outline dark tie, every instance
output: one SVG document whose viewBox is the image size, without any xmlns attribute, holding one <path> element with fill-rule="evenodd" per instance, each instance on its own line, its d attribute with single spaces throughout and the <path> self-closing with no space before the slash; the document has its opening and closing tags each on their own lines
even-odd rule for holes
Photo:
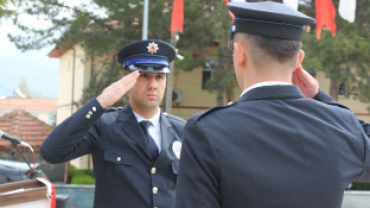
<svg viewBox="0 0 370 208">
<path fill-rule="evenodd" d="M 154 141 L 154 140 L 150 135 L 148 131 L 148 128 L 153 124 L 149 121 L 143 120 L 145 121 L 141 121 L 140 124 L 141 127 L 147 140 L 147 145 L 150 153 L 154 162 L 156 159 L 159 155 L 159 151 L 157 146 Z"/>
</svg>

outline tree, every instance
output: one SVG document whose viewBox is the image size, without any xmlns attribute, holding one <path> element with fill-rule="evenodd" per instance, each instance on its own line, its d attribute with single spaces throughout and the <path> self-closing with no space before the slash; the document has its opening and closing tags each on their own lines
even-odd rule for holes
<svg viewBox="0 0 370 208">
<path fill-rule="evenodd" d="M 141 35 L 143 6 L 140 0 L 121 1 L 115 0 L 106 1 L 100 0 L 91 1 L 91 5 L 83 5 L 71 7 L 58 0 L 20 0 L 20 7 L 27 14 L 41 17 L 53 23 L 47 29 L 36 29 L 17 23 L 20 29 L 26 32 L 27 36 L 17 36 L 9 35 L 10 40 L 14 42 L 19 49 L 24 50 L 38 49 L 47 45 L 54 44 L 60 45 L 64 43 L 70 47 L 77 42 L 83 41 L 85 50 L 90 58 L 89 62 L 95 57 L 103 56 L 121 48 L 128 41 L 117 40 L 71 32 L 75 30 L 97 33 L 114 37 L 119 37 L 134 40 L 140 39 Z M 370 2 L 366 0 L 357 0 L 356 22 L 352 24 L 345 21 L 338 14 L 335 20 L 337 24 L 337 36 L 333 38 L 330 31 L 322 31 L 321 40 L 315 39 L 315 25 L 311 26 L 310 32 L 303 32 L 303 48 L 307 54 L 303 63 L 305 68 L 313 74 L 318 71 L 325 71 L 332 79 L 332 92 L 339 88 L 336 80 L 351 81 L 350 88 L 352 95 L 356 95 L 365 101 L 370 101 L 367 91 L 370 83 L 347 74 L 359 74 L 363 76 L 368 76 L 369 58 L 369 30 Z M 217 71 L 209 82 L 209 86 L 217 86 L 217 105 L 223 105 L 223 95 L 226 90 L 228 101 L 233 99 L 233 87 L 237 85 L 232 64 L 231 53 L 227 48 L 228 29 L 232 24 L 225 5 L 222 0 L 197 0 L 195 1 L 185 1 L 184 10 L 185 19 L 184 28 L 184 33 L 180 34 L 180 40 L 177 44 L 178 48 L 199 51 L 203 51 L 212 44 L 218 45 L 218 62 Z M 169 42 L 171 35 L 169 31 L 172 12 L 172 1 L 164 0 L 150 1 L 149 28 L 148 38 L 161 39 Z M 94 72 L 91 85 L 85 89 L 83 103 L 92 95 L 100 94 L 102 89 L 122 75 L 122 67 L 115 63 L 116 58 L 112 56 L 110 61 L 103 65 L 104 70 L 92 67 Z M 175 60 L 175 69 L 190 70 L 202 65 L 204 61 L 204 56 L 194 53 L 185 53 L 183 61 Z M 315 1 L 309 0 L 301 0 L 299 10 L 311 17 L 315 17 Z M 105 11 L 103 16 L 91 8 L 95 6 Z M 335 7 L 338 8 L 338 1 L 334 1 Z M 55 34 L 62 34 L 61 38 Z M 331 94 L 335 98 L 335 93 Z"/>
<path fill-rule="evenodd" d="M 323 31 L 320 40 L 316 40 L 314 26 L 311 27 L 311 32 L 304 33 L 303 38 L 303 49 L 307 55 L 303 63 L 305 68 L 312 73 L 319 71 L 324 71 L 331 80 L 331 87 L 330 94 L 334 99 L 338 100 L 339 85 L 340 81 L 349 82 L 352 84 L 346 86 L 348 92 L 347 95 L 352 95 L 356 98 L 359 98 L 363 101 L 370 101 L 368 92 L 369 86 L 368 80 L 360 77 L 369 77 L 370 60 L 366 57 L 370 57 L 370 31 L 370 2 L 366 0 L 357 0 L 356 18 L 355 23 L 349 23 L 337 14 L 335 20 L 337 27 L 336 37 L 332 37 L 331 31 Z M 299 9 L 310 16 L 315 16 L 315 6 L 312 2 L 304 6 L 300 6 Z M 339 1 L 333 1 L 335 8 L 338 8 Z"/>
<path fill-rule="evenodd" d="M 20 83 L 19 82 L 19 86 L 21 93 L 23 93 L 27 98 L 31 98 L 31 91 L 28 87 L 27 82 L 25 78 L 24 77 Z"/>
<path fill-rule="evenodd" d="M 8 4 L 11 3 L 14 5 L 14 0 L 0 0 L 0 19 L 3 18 L 8 18 L 16 14 L 14 10 L 11 10 L 7 8 Z"/>
<path fill-rule="evenodd" d="M 10 40 L 20 49 L 24 51 L 35 49 L 39 49 L 47 45 L 54 44 L 61 46 L 63 44 L 70 47 L 77 42 L 83 40 L 85 50 L 91 58 L 108 54 L 113 50 L 117 50 L 127 43 L 122 41 L 93 36 L 89 36 L 79 33 L 70 32 L 76 30 L 90 31 L 104 35 L 129 39 L 140 39 L 141 35 L 143 7 L 140 0 L 122 1 L 115 0 L 109 1 L 96 0 L 92 3 L 107 11 L 105 16 L 100 16 L 93 12 L 88 11 L 93 5 L 83 5 L 72 7 L 66 5 L 62 2 L 57 0 L 21 0 L 20 3 L 22 9 L 29 15 L 37 16 L 44 19 L 53 22 L 51 26 L 45 29 L 40 29 L 30 28 L 18 22 L 17 24 L 19 28 L 26 32 L 26 36 L 14 35 L 9 35 Z M 181 40 L 178 45 L 178 47 L 194 50 L 201 50 L 218 40 L 222 40 L 217 44 L 221 45 L 219 53 L 224 53 L 227 39 L 228 32 L 227 28 L 231 23 L 226 7 L 222 1 L 202 0 L 196 1 L 185 1 L 185 24 L 186 32 L 180 34 Z M 150 2 L 149 17 L 156 17 L 149 19 L 149 38 L 161 39 L 169 42 L 171 35 L 169 31 L 172 7 L 172 1 L 162 0 Z M 90 86 L 84 90 L 83 104 L 87 98 L 100 93 L 102 89 L 122 75 L 122 67 L 115 63 L 115 57 L 110 57 L 110 63 L 103 64 L 104 70 L 93 67 L 95 73 L 92 77 Z M 185 55 L 186 61 L 176 64 L 176 68 L 180 67 L 184 70 L 191 70 L 203 64 L 203 57 L 198 55 L 186 53 Z M 218 90 L 218 98 L 223 105 L 223 87 L 219 83 Z M 223 62 L 222 57 L 219 61 L 219 69 L 223 68 Z M 222 70 L 219 70 L 217 77 L 224 77 Z M 222 18 L 226 21 L 218 21 L 222 15 L 227 15 L 227 18 Z M 63 33 L 62 37 L 55 37 L 56 33 Z M 64 13 L 69 13 L 70 18 L 65 17 Z"/>
<path fill-rule="evenodd" d="M 227 97 L 227 101 L 235 101 L 233 89 L 237 86 L 231 57 L 232 53 L 227 47 L 228 33 L 228 28 L 231 26 L 232 22 L 227 9 L 223 1 L 185 1 L 185 25 L 184 23 L 185 30 L 183 34 L 181 34 L 178 46 L 180 48 L 185 48 L 203 51 L 212 44 L 218 47 L 216 71 L 207 83 L 207 86 L 211 92 L 215 88 L 217 92 L 217 106 L 221 106 L 224 105 L 224 94 L 226 91 Z M 180 68 L 184 70 L 190 70 L 195 68 L 195 66 L 202 66 L 204 62 L 204 56 L 200 56 L 197 54 L 187 54 L 184 60 L 175 62 L 175 68 Z"/>
</svg>

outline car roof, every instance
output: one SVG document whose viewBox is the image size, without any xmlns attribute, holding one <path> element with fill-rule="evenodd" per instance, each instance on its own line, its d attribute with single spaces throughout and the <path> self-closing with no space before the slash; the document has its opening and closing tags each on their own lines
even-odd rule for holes
<svg viewBox="0 0 370 208">
<path fill-rule="evenodd" d="M 27 170 L 29 169 L 28 165 L 24 162 L 15 161 L 9 160 L 0 159 L 0 166 L 4 168 L 11 169 L 23 169 Z M 33 166 L 33 164 L 30 165 Z M 37 168 L 37 165 L 36 166 Z"/>
</svg>

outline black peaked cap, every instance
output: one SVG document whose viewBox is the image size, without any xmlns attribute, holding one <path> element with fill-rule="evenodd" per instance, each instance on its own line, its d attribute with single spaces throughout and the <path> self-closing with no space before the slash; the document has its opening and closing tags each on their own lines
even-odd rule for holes
<svg viewBox="0 0 370 208">
<path fill-rule="evenodd" d="M 230 33 L 237 32 L 242 32 L 265 36 L 275 37 L 293 40 L 301 40 L 303 25 L 308 25 L 315 24 L 316 20 L 284 4 L 267 1 L 265 2 L 232 2 L 227 4 L 228 9 L 235 15 L 234 24 L 230 30 Z"/>
<path fill-rule="evenodd" d="M 117 58 L 119 63 L 124 64 L 125 61 L 135 58 L 139 57 L 140 58 L 161 59 L 166 60 L 170 63 L 174 60 L 176 53 L 176 52 L 173 46 L 163 41 L 159 40 L 152 39 L 150 40 L 146 40 L 134 42 L 127 45 L 122 48 L 119 52 Z M 147 47 L 153 43 L 157 44 L 158 48 L 157 52 L 150 53 Z"/>
</svg>

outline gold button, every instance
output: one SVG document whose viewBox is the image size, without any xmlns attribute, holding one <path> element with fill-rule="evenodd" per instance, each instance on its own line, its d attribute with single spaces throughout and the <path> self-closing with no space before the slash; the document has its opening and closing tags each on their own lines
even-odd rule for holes
<svg viewBox="0 0 370 208">
<path fill-rule="evenodd" d="M 121 157 L 117 157 L 117 162 L 120 162 L 121 161 Z"/>
<path fill-rule="evenodd" d="M 91 117 L 90 114 L 87 114 L 86 117 L 88 119 L 92 118 Z"/>
<path fill-rule="evenodd" d="M 89 111 L 88 113 L 91 115 L 93 115 L 93 112 Z"/>
<path fill-rule="evenodd" d="M 153 194 L 157 194 L 158 192 L 158 187 L 154 186 L 152 190 L 153 192 Z"/>
<path fill-rule="evenodd" d="M 154 166 L 151 170 L 151 174 L 155 174 L 156 172 L 156 168 Z"/>
<path fill-rule="evenodd" d="M 92 111 L 95 112 L 96 112 L 96 107 L 92 107 Z"/>
</svg>

